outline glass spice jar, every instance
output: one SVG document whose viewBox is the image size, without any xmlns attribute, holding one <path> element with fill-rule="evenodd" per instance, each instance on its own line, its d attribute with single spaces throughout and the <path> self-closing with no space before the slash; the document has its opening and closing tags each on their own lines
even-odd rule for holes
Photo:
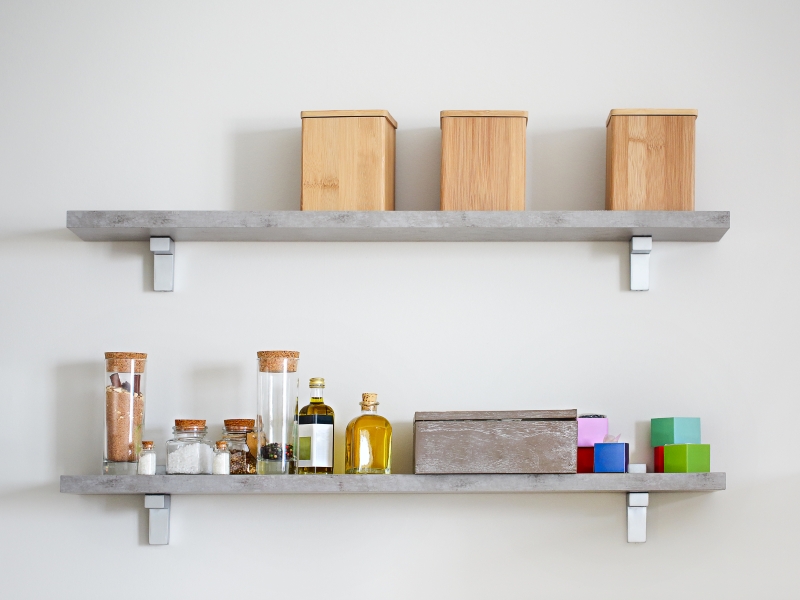
<svg viewBox="0 0 800 600">
<path fill-rule="evenodd" d="M 139 456 L 137 472 L 140 475 L 156 475 L 156 452 L 153 447 L 154 445 L 153 441 L 142 441 L 142 450 Z"/>
<path fill-rule="evenodd" d="M 258 447 L 257 474 L 293 474 L 297 471 L 294 452 L 297 444 L 297 419 L 299 396 L 299 380 L 298 373 L 299 351 L 259 351 L 257 363 L 258 371 L 257 377 L 258 417 L 256 429 Z"/>
<path fill-rule="evenodd" d="M 184 419 L 176 419 L 173 431 L 175 437 L 167 442 L 167 457 L 166 474 L 211 474 L 212 470 L 213 448 L 212 442 L 205 439 L 207 433 L 206 420 Z"/>
<path fill-rule="evenodd" d="M 103 474 L 122 475 L 137 474 L 137 460 L 142 449 L 141 443 L 145 411 L 145 378 L 146 354 L 133 352 L 105 352 L 106 369 L 105 390 L 105 436 L 103 466 Z"/>
<path fill-rule="evenodd" d="M 227 446 L 230 453 L 230 474 L 234 475 L 243 474 L 256 474 L 257 468 L 257 462 L 255 454 L 251 450 L 249 443 L 249 439 L 254 431 L 255 423 L 255 419 L 224 419 L 223 440 L 227 441 Z"/>
<path fill-rule="evenodd" d="M 212 468 L 212 474 L 217 475 L 231 475 L 231 454 L 228 448 L 228 443 L 224 440 L 216 441 L 216 447 L 214 454 Z"/>
</svg>

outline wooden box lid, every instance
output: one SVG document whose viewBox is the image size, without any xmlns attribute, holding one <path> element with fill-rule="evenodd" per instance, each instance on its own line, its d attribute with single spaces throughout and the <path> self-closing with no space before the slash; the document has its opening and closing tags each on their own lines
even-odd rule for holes
<svg viewBox="0 0 800 600">
<path fill-rule="evenodd" d="M 435 412 L 415 412 L 415 421 L 457 421 L 522 420 L 577 420 L 577 409 L 562 409 L 560 410 L 531 410 L 509 411 L 457 411 Z"/>
<path fill-rule="evenodd" d="M 396 129 L 397 123 L 387 110 L 334 110 L 330 111 L 301 111 L 301 119 L 308 118 L 325 118 L 348 117 L 384 117 Z"/>
<path fill-rule="evenodd" d="M 624 109 L 612 109 L 607 119 L 606 126 L 608 126 L 612 116 L 688 116 L 696 118 L 698 115 L 698 109 L 677 109 L 655 108 L 628 108 Z"/>
<path fill-rule="evenodd" d="M 518 118 L 524 118 L 527 125 L 528 111 L 498 110 L 446 110 L 440 112 L 440 127 L 442 119 L 456 117 L 495 117 Z"/>
</svg>

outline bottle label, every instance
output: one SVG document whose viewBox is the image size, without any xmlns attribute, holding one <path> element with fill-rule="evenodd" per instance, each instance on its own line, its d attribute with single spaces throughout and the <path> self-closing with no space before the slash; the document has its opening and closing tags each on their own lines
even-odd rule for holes
<svg viewBox="0 0 800 600">
<path fill-rule="evenodd" d="M 304 415 L 299 417 L 298 432 L 298 443 L 299 449 L 297 467 L 333 467 L 333 440 L 334 434 L 333 417 L 326 415 Z"/>
</svg>

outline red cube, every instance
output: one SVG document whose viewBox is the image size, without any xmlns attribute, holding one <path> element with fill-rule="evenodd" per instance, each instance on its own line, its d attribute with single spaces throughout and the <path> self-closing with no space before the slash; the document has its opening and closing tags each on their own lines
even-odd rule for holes
<svg viewBox="0 0 800 600">
<path fill-rule="evenodd" d="M 654 473 L 664 473 L 664 446 L 658 446 L 654 448 Z"/>
<path fill-rule="evenodd" d="M 577 473 L 594 473 L 594 447 L 577 447 Z"/>
</svg>

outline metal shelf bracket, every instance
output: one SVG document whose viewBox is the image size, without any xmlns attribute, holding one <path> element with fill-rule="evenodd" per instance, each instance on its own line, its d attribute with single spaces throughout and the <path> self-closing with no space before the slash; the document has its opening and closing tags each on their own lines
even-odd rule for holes
<svg viewBox="0 0 800 600">
<path fill-rule="evenodd" d="M 649 291 L 650 269 L 650 256 L 652 249 L 652 236 L 636 236 L 631 238 L 630 245 L 630 287 L 631 291 Z"/>
<path fill-rule="evenodd" d="M 649 492 L 631 492 L 627 494 L 627 539 L 628 543 L 646 543 L 647 508 L 649 503 Z"/>
<path fill-rule="evenodd" d="M 154 291 L 159 291 L 172 292 L 174 289 L 174 275 L 175 243 L 170 237 L 150 237 L 150 249 L 154 256 Z"/>
<path fill-rule="evenodd" d="M 169 494 L 145 494 L 144 507 L 149 510 L 149 545 L 165 545 L 169 544 L 170 522 L 170 510 L 171 498 Z"/>
</svg>

